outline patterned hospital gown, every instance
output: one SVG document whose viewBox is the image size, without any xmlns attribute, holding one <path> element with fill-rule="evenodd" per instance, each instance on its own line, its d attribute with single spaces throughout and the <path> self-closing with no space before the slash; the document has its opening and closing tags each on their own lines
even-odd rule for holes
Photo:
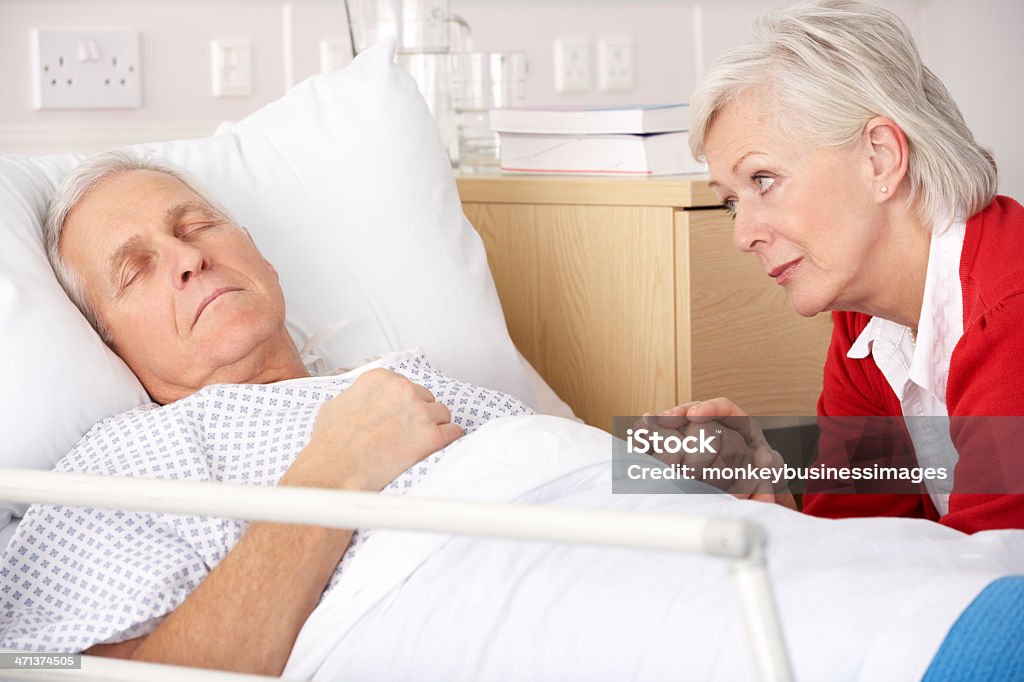
<svg viewBox="0 0 1024 682">
<path fill-rule="evenodd" d="M 0 560 L 0 646 L 33 651 L 78 652 L 98 643 L 122 641 L 149 633 L 188 596 L 237 543 L 247 526 L 246 522 L 217 518 L 45 505 L 32 505 Z M 57 471 L 153 478 L 203 480 L 266 486 L 275 485 L 309 440 L 320 405 L 352 384 L 355 377 L 344 375 L 261 385 L 213 385 L 167 406 L 147 405 L 99 422 L 56 467 Z M 382 365 L 428 388 L 451 412 L 453 420 L 468 434 L 494 418 L 533 413 L 515 397 L 455 380 L 433 369 L 420 352 L 394 355 Z M 382 493 L 401 495 L 417 484 L 444 455 L 443 449 L 403 472 Z M 323 594 L 327 594 L 372 531 L 357 531 Z"/>
</svg>

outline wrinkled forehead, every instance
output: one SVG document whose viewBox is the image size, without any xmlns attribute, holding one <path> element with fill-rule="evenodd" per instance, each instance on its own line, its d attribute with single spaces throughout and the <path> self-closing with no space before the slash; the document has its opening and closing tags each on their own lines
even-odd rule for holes
<svg viewBox="0 0 1024 682">
<path fill-rule="evenodd" d="M 704 141 L 704 151 L 714 186 L 716 177 L 736 172 L 744 159 L 758 155 L 768 156 L 778 161 L 803 155 L 812 150 L 814 146 L 809 139 L 795 132 L 802 128 L 798 114 L 792 113 L 788 107 L 772 101 L 761 91 L 733 99 L 715 113 L 709 124 Z"/>
<path fill-rule="evenodd" d="M 68 214 L 61 236 L 60 249 L 63 257 L 69 265 L 88 270 L 102 266 L 127 240 L 170 227 L 186 215 L 199 214 L 222 219 L 222 214 L 204 198 L 175 176 L 163 172 L 148 170 L 126 170 L 103 178 L 87 192 Z"/>
<path fill-rule="evenodd" d="M 761 110 L 751 102 L 746 100 L 735 100 L 719 110 L 709 126 L 705 141 L 704 149 L 711 177 L 710 185 L 715 186 L 727 180 L 729 175 L 733 173 L 743 158 L 753 153 L 764 152 L 773 145 L 774 139 L 773 131 Z"/>
<path fill-rule="evenodd" d="M 199 212 L 222 218 L 223 214 L 206 199 L 177 177 L 160 171 L 132 169 L 116 173 L 104 178 L 90 188 L 69 212 L 65 222 L 64 235 L 71 237 L 73 232 L 84 230 L 95 236 L 124 229 L 144 229 L 160 226 L 188 212 Z"/>
</svg>

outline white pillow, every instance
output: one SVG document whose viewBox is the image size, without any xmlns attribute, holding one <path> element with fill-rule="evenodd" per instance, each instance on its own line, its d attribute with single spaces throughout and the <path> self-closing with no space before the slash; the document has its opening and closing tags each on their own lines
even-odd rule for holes
<svg viewBox="0 0 1024 682">
<path fill-rule="evenodd" d="M 437 368 L 463 380 L 502 390 L 533 404 L 536 398 L 507 331 L 481 241 L 464 217 L 447 156 L 432 119 L 411 77 L 393 62 L 393 43 L 365 51 L 346 70 L 305 80 L 282 98 L 211 138 L 142 146 L 191 171 L 203 187 L 249 231 L 280 275 L 288 306 L 289 325 L 300 344 L 318 328 L 345 317 L 352 323 L 319 350 L 329 365 L 349 364 L 371 354 L 421 345 Z M 0 352 L 3 381 L 0 398 L 0 467 L 51 468 L 98 419 L 147 401 L 141 386 L 123 363 L 106 348 L 60 289 L 45 258 L 40 223 L 58 180 L 81 159 L 80 155 L 0 158 Z M 0 501 L 0 511 L 15 508 Z"/>
<path fill-rule="evenodd" d="M 49 469 L 98 419 L 147 401 L 146 394 L 130 370 L 103 343 L 60 288 L 46 258 L 40 225 L 59 178 L 78 163 L 77 155 L 36 158 L 0 156 L 0 350 L 0 467 Z M 15 508 L 0 500 L 0 512 Z"/>
</svg>

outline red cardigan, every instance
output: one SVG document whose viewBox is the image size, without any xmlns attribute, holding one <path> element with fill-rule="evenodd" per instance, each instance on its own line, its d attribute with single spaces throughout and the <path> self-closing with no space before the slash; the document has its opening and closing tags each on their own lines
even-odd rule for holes
<svg viewBox="0 0 1024 682">
<path fill-rule="evenodd" d="M 861 516 L 912 516 L 929 518 L 966 532 L 1000 528 L 1024 528 L 1024 494 L 976 494 L 994 488 L 985 484 L 995 472 L 1002 472 L 998 490 L 1024 491 L 1024 418 L 1011 420 L 970 420 L 961 417 L 1000 415 L 1024 416 L 1024 207 L 1012 199 L 1000 196 L 968 221 L 960 264 L 960 276 L 963 292 L 964 334 L 952 353 L 946 396 L 952 441 L 959 454 L 948 513 L 940 518 L 927 495 L 806 494 L 804 498 L 804 512 L 830 518 Z M 901 404 L 872 358 L 854 359 L 846 357 L 849 349 L 871 318 L 858 312 L 834 312 L 834 330 L 824 370 L 824 387 L 818 403 L 818 416 L 902 415 Z M 823 435 L 822 460 L 826 459 Z"/>
</svg>

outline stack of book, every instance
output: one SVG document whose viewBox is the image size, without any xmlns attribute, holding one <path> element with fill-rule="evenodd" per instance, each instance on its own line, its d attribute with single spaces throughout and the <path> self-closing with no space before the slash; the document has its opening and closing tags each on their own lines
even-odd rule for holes
<svg viewBox="0 0 1024 682">
<path fill-rule="evenodd" d="M 509 173 L 624 175 L 662 175 L 706 172 L 706 165 L 693 160 L 688 146 L 689 106 L 684 104 L 599 108 L 513 108 L 491 110 L 490 125 L 500 136 L 501 171 Z"/>
</svg>

